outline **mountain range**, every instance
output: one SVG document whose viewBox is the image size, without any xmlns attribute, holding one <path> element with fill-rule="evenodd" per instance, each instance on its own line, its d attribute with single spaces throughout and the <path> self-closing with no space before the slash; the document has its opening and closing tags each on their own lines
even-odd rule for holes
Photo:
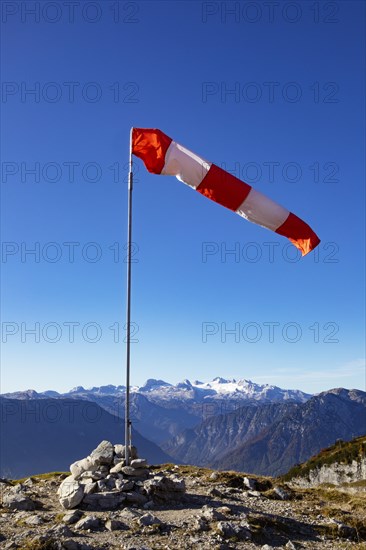
<svg viewBox="0 0 366 550">
<path fill-rule="evenodd" d="M 260 385 L 245 379 L 225 379 L 221 377 L 217 377 L 209 382 L 202 382 L 197 380 L 192 383 L 187 379 L 174 385 L 159 379 L 149 379 L 141 386 L 131 386 L 131 393 L 144 395 L 151 401 L 159 403 L 177 401 L 193 401 L 201 402 L 207 400 L 223 399 L 228 400 L 254 400 L 271 402 L 293 400 L 301 402 L 305 402 L 311 395 L 298 390 L 288 390 L 267 384 Z M 34 390 L 29 390 L 3 394 L 3 397 L 22 399 L 33 398 L 45 398 L 70 397 L 76 395 L 85 395 L 116 396 L 125 395 L 126 386 L 105 385 L 105 386 L 86 388 L 78 386 L 65 393 L 59 393 L 53 390 L 44 391 L 39 393 Z"/>
<path fill-rule="evenodd" d="M 161 380 L 149 379 L 143 386 L 131 388 L 131 419 L 137 438 L 141 436 L 145 446 L 139 453 L 149 453 L 148 460 L 160 450 L 164 460 L 267 475 L 280 475 L 297 463 L 302 462 L 340 438 L 346 441 L 366 433 L 366 394 L 359 390 L 334 389 L 313 396 L 297 390 L 286 390 L 266 384 L 260 385 L 244 379 L 236 381 L 218 377 L 210 382 L 186 381 L 173 385 Z M 51 390 L 40 393 L 30 390 L 3 395 L 1 399 L 31 403 L 52 401 L 54 403 L 75 402 L 92 404 L 122 422 L 124 416 L 125 386 L 107 385 L 88 389 L 80 386 L 62 394 Z M 101 424 L 100 439 L 107 438 Z M 154 452 L 145 449 L 147 444 L 154 445 Z M 35 430 L 38 426 L 30 425 L 29 432 Z M 62 431 L 67 446 L 67 431 Z M 87 454 L 89 450 L 85 448 L 81 454 Z"/>
<path fill-rule="evenodd" d="M 225 415 L 220 415 L 206 420 L 193 429 L 187 430 L 164 445 L 163 449 L 174 458 L 186 463 L 223 469 L 229 469 L 267 475 L 281 475 L 296 463 L 303 462 L 323 448 L 333 444 L 336 439 L 348 440 L 366 433 L 366 393 L 359 390 L 349 390 L 338 388 L 312 397 L 305 403 L 277 403 L 243 407 L 235 412 Z"/>
<path fill-rule="evenodd" d="M 260 403 L 283 402 L 304 402 L 311 396 L 298 390 L 286 390 L 268 384 L 260 385 L 248 380 L 229 380 L 217 377 L 208 383 L 197 381 L 191 383 L 188 379 L 173 385 L 162 380 L 148 379 L 142 387 L 135 386 L 131 388 L 130 404 L 131 418 L 134 427 L 145 437 L 160 445 L 188 428 L 192 428 L 207 418 L 220 414 L 225 414 L 251 402 L 254 406 Z M 124 417 L 125 395 L 125 386 L 106 385 L 99 387 L 94 387 L 87 389 L 81 386 L 76 387 L 65 393 L 59 393 L 52 390 L 38 393 L 33 390 L 29 390 L 3 394 L 4 398 L 19 399 L 46 399 L 50 398 L 59 399 L 81 399 L 95 402 L 114 416 Z"/>
</svg>

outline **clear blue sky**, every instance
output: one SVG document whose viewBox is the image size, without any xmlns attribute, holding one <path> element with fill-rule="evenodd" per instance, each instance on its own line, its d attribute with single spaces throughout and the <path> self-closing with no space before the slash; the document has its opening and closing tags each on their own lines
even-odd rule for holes
<svg viewBox="0 0 366 550">
<path fill-rule="evenodd" d="M 138 342 L 132 344 L 132 384 L 139 384 L 152 377 L 177 382 L 184 378 L 208 380 L 216 376 L 244 378 L 315 392 L 338 386 L 365 388 L 364 330 L 365 57 L 365 4 L 361 2 L 296 2 L 292 3 L 240 2 L 77 2 L 72 10 L 62 2 L 3 2 L 2 12 L 2 337 L 1 392 L 32 388 L 64 391 L 76 385 L 124 384 L 125 260 L 127 198 L 126 179 L 130 127 L 156 127 L 204 157 L 228 169 L 308 222 L 322 239 L 318 250 L 299 260 L 286 239 L 250 223 L 195 193 L 174 178 L 149 175 L 137 158 L 134 210 L 133 318 Z M 36 3 L 40 11 L 30 13 Z"/>
</svg>

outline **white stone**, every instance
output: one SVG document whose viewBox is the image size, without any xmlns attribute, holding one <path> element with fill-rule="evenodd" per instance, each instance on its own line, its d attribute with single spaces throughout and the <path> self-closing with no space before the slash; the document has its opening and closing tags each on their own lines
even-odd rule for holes
<svg viewBox="0 0 366 550">
<path fill-rule="evenodd" d="M 243 482 L 244 482 L 244 486 L 251 490 L 255 490 L 256 488 L 257 483 L 255 479 L 250 478 L 246 477 L 244 477 Z"/>
<path fill-rule="evenodd" d="M 99 470 L 96 470 L 96 471 L 92 473 L 91 477 L 93 481 L 98 481 L 105 478 L 105 474 Z"/>
<path fill-rule="evenodd" d="M 95 516 L 85 516 L 85 517 L 79 520 L 75 525 L 75 529 L 82 530 L 87 530 L 89 529 L 93 531 L 94 530 L 98 529 L 100 526 L 100 519 Z"/>
<path fill-rule="evenodd" d="M 154 499 L 157 498 L 166 501 L 175 500 L 185 493 L 185 483 L 184 479 L 174 478 L 176 477 L 171 478 L 166 476 L 156 476 L 152 479 L 147 480 L 144 484 L 144 488 L 149 497 Z"/>
<path fill-rule="evenodd" d="M 130 464 L 131 466 L 131 467 L 139 469 L 140 468 L 146 468 L 148 467 L 146 459 L 133 459 Z"/>
<path fill-rule="evenodd" d="M 84 486 L 81 484 L 71 475 L 66 478 L 61 484 L 58 491 L 60 504 L 66 509 L 71 509 L 77 506 L 81 501 L 83 497 L 84 493 Z"/>
<path fill-rule="evenodd" d="M 125 446 L 120 444 L 116 444 L 115 446 L 114 444 L 114 452 L 117 457 L 124 458 L 125 456 Z"/>
<path fill-rule="evenodd" d="M 139 518 L 138 522 L 141 526 L 145 526 L 160 525 L 162 524 L 161 520 L 152 514 L 150 513 L 146 513 Z"/>
<path fill-rule="evenodd" d="M 9 508 L 15 510 L 22 510 L 31 511 L 35 509 L 35 504 L 32 499 L 27 496 L 21 492 L 12 492 L 3 496 L 3 503 L 4 507 Z"/>
<path fill-rule="evenodd" d="M 124 502 L 126 496 L 122 493 L 112 492 L 105 492 L 103 493 L 96 493 L 90 494 L 85 496 L 83 500 L 83 504 L 90 505 L 95 509 L 109 510 L 117 508 L 120 504 Z"/>
<path fill-rule="evenodd" d="M 79 482 L 85 485 L 86 484 L 90 483 L 94 481 L 92 476 L 90 472 L 84 472 L 78 479 Z"/>
<path fill-rule="evenodd" d="M 276 486 L 273 490 L 281 500 L 288 500 L 292 497 L 291 496 L 287 491 L 280 487 Z"/>
<path fill-rule="evenodd" d="M 219 521 L 217 524 L 216 528 L 218 533 L 225 538 L 229 538 L 234 536 L 236 535 L 236 531 L 233 524 L 229 522 L 225 521 Z"/>
<path fill-rule="evenodd" d="M 84 485 L 84 494 L 86 495 L 91 494 L 95 492 L 96 492 L 97 488 L 97 484 L 96 482 L 92 482 Z"/>
<path fill-rule="evenodd" d="M 208 531 L 210 528 L 208 523 L 206 519 L 200 517 L 195 519 L 193 527 L 194 527 L 195 531 L 200 532 Z"/>
<path fill-rule="evenodd" d="M 79 479 L 82 475 L 83 473 L 88 472 L 92 472 L 96 470 L 98 466 L 98 465 L 94 459 L 90 457 L 85 458 L 77 461 L 70 465 L 70 471 L 72 475 L 73 475 L 75 479 Z"/>
<path fill-rule="evenodd" d="M 206 505 L 202 508 L 202 517 L 208 521 L 214 521 L 225 520 L 226 516 L 222 513 L 215 509 Z"/>
<path fill-rule="evenodd" d="M 130 466 L 125 466 L 121 468 L 121 471 L 127 476 L 135 476 L 136 474 L 136 473 L 135 469 Z"/>
<path fill-rule="evenodd" d="M 39 516 L 38 515 L 34 515 L 25 520 L 25 523 L 29 526 L 36 526 L 40 525 L 44 523 L 43 519 Z"/>
<path fill-rule="evenodd" d="M 64 515 L 62 519 L 63 523 L 64 523 L 68 525 L 73 524 L 80 520 L 83 513 L 78 510 L 72 510 Z"/>
<path fill-rule="evenodd" d="M 117 444 L 115 445 L 114 446 L 114 452 L 117 457 L 121 458 L 125 458 L 125 445 Z M 136 447 L 132 446 L 131 448 L 130 446 L 130 459 L 137 459 L 137 451 Z"/>
<path fill-rule="evenodd" d="M 99 444 L 97 448 L 92 451 L 90 458 L 94 460 L 96 464 L 100 465 L 101 464 L 106 464 L 110 465 L 113 461 L 114 455 L 114 446 L 108 441 L 104 440 Z"/>
<path fill-rule="evenodd" d="M 247 526 L 241 523 L 237 524 L 233 522 L 223 521 L 219 521 L 216 526 L 217 532 L 225 538 L 230 538 L 234 536 L 242 540 L 251 540 L 251 533 Z"/>
<path fill-rule="evenodd" d="M 248 496 L 251 497 L 261 497 L 261 493 L 259 491 L 253 490 L 249 490 L 247 493 Z"/>
<path fill-rule="evenodd" d="M 97 483 L 97 491 L 99 492 L 103 492 L 108 491 L 108 488 L 106 483 L 105 480 L 99 480 Z"/>
<path fill-rule="evenodd" d="M 129 529 L 129 528 L 126 524 L 121 521 L 114 519 L 108 519 L 105 524 L 105 528 L 110 531 L 125 530 Z"/>
<path fill-rule="evenodd" d="M 134 482 L 131 480 L 118 479 L 116 482 L 116 489 L 120 491 L 127 491 L 125 492 L 132 490 L 134 486 Z"/>
<path fill-rule="evenodd" d="M 143 477 L 147 477 L 149 474 L 149 470 L 145 468 L 135 468 L 131 466 L 124 466 L 121 470 L 122 473 L 127 476 L 135 477 L 139 477 L 139 478 Z"/>
<path fill-rule="evenodd" d="M 110 469 L 110 473 L 113 474 L 113 473 L 117 473 L 121 472 L 123 467 L 124 467 L 124 461 L 117 463 L 115 466 Z"/>
</svg>

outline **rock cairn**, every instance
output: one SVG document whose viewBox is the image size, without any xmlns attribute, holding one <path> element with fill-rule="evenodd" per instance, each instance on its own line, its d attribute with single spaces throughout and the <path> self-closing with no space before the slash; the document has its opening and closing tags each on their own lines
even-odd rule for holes
<svg viewBox="0 0 366 550">
<path fill-rule="evenodd" d="M 185 481 L 174 476 L 154 475 L 151 471 L 145 459 L 138 458 L 136 448 L 132 446 L 130 454 L 130 465 L 126 465 L 124 445 L 114 445 L 108 441 L 103 441 L 92 452 L 88 457 L 73 463 L 70 467 L 71 475 L 63 480 L 58 490 L 60 504 L 66 509 L 72 509 L 78 507 L 88 510 L 111 510 L 128 506 L 134 506 L 146 509 L 152 508 L 156 504 L 180 500 L 186 492 Z"/>
</svg>

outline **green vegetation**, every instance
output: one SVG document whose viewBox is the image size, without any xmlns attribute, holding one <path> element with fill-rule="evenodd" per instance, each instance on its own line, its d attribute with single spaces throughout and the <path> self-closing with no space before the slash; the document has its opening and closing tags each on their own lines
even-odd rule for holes
<svg viewBox="0 0 366 550">
<path fill-rule="evenodd" d="M 176 466 L 172 464 L 165 464 L 157 466 L 152 466 L 151 470 L 164 472 L 167 471 L 175 473 L 182 476 L 189 476 L 202 479 L 203 482 L 224 484 L 230 487 L 240 488 L 244 488 L 244 477 L 252 478 L 256 480 L 258 490 L 264 491 L 270 489 L 272 486 L 272 478 L 264 476 L 241 473 L 234 471 L 223 471 L 189 465 L 182 465 Z M 210 477 L 214 472 L 216 475 L 214 479 Z"/>
<path fill-rule="evenodd" d="M 366 489 L 366 480 L 364 479 L 362 480 L 360 480 L 352 482 L 346 484 L 342 484 L 343 487 L 358 489 Z"/>
<path fill-rule="evenodd" d="M 63 479 L 69 476 L 71 472 L 52 472 L 48 473 L 39 474 L 31 476 L 30 476 L 15 480 L 11 480 L 12 485 L 16 485 L 22 483 L 29 479 L 36 483 L 42 480 L 47 480 L 56 477 L 60 479 Z"/>
<path fill-rule="evenodd" d="M 296 465 L 289 470 L 286 474 L 280 477 L 281 480 L 288 481 L 296 477 L 308 477 L 309 471 L 321 468 L 324 465 L 330 465 L 335 463 L 344 464 L 350 464 L 355 460 L 357 461 L 366 456 L 366 436 L 362 436 L 356 438 L 349 442 L 339 441 L 332 446 L 326 449 L 324 449 L 317 455 L 313 457 L 303 464 Z"/>
<path fill-rule="evenodd" d="M 195 477 L 202 477 L 205 475 L 209 475 L 214 471 L 207 468 L 201 468 L 196 466 L 186 465 L 180 465 L 177 467 L 176 465 L 169 463 L 150 467 L 151 471 L 166 471 L 183 475 L 187 475 Z"/>
<path fill-rule="evenodd" d="M 57 525 L 58 524 L 63 522 L 63 518 L 66 512 L 66 511 L 59 513 L 55 516 L 54 521 Z"/>
</svg>

